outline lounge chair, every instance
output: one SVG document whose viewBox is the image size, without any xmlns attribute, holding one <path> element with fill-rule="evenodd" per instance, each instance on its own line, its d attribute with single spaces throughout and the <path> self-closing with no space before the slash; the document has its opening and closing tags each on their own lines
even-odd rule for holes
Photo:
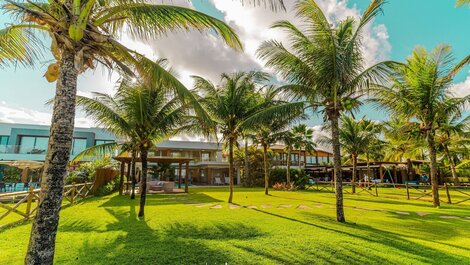
<svg viewBox="0 0 470 265">
<path fill-rule="evenodd" d="M 224 177 L 224 181 L 225 185 L 229 185 L 230 183 L 230 178 L 228 177 Z"/>
<path fill-rule="evenodd" d="M 215 185 L 223 185 L 223 184 L 220 177 L 216 177 L 215 179 L 214 177 Z"/>
</svg>

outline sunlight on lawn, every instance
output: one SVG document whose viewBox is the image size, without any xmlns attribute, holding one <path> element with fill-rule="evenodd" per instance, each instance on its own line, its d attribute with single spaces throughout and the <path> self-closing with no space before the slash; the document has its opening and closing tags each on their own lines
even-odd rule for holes
<svg viewBox="0 0 470 265">
<path fill-rule="evenodd" d="M 434 208 L 427 202 L 375 198 L 364 195 L 347 195 L 345 200 L 347 223 L 342 224 L 335 222 L 334 195 L 330 193 L 312 192 L 272 192 L 272 196 L 264 196 L 261 189 L 237 189 L 234 201 L 238 204 L 230 205 L 225 202 L 228 194 L 226 188 L 191 189 L 191 194 L 165 195 L 149 195 L 145 220 L 137 219 L 138 200 L 132 201 L 127 197 L 116 195 L 92 198 L 62 211 L 57 243 L 56 264 L 207 264 L 306 264 L 318 263 L 385 264 L 462 264 L 470 262 L 470 211 L 467 206 L 444 206 L 439 209 Z M 29 237 L 30 224 L 25 224 L 0 232 L 0 244 L 3 248 L 0 257 L 0 264 L 22 264 Z"/>
</svg>

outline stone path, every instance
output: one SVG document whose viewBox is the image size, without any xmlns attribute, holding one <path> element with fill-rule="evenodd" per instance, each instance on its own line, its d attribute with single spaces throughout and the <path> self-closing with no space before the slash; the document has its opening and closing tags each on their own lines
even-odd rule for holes
<svg viewBox="0 0 470 265">
<path fill-rule="evenodd" d="M 238 205 L 233 204 L 229 204 L 229 209 L 237 209 L 241 207 Z"/>
<path fill-rule="evenodd" d="M 401 215 L 410 215 L 410 213 L 408 212 L 397 211 L 394 213 Z"/>
<path fill-rule="evenodd" d="M 454 216 L 439 216 L 439 218 L 446 219 L 460 219 L 460 217 Z"/>
<path fill-rule="evenodd" d="M 432 214 L 433 213 L 425 212 L 415 212 L 420 216 L 424 216 Z"/>
<path fill-rule="evenodd" d="M 346 207 L 358 211 L 373 211 L 385 213 L 393 213 L 405 216 L 409 216 L 413 213 L 421 217 L 424 217 L 429 215 L 436 214 L 431 212 L 423 212 L 419 211 L 415 212 L 397 211 L 394 211 L 368 208 L 364 207 Z M 192 204 L 198 208 L 209 207 L 209 209 L 220 209 L 225 208 L 221 204 L 201 203 L 197 204 L 196 202 L 186 202 Z M 280 204 L 276 206 L 271 204 L 261 204 L 260 207 L 264 209 L 272 208 L 285 209 L 290 208 L 294 205 L 291 204 Z M 309 210 L 313 207 L 319 208 L 323 208 L 324 205 L 320 203 L 314 204 L 310 206 L 306 205 L 299 205 L 293 207 L 298 210 Z M 445 219 L 457 219 L 461 220 L 470 221 L 470 216 L 462 217 L 447 215 L 442 215 L 438 218 Z M 236 204 L 229 204 L 228 207 L 230 209 L 237 209 L 241 207 L 249 209 L 258 209 L 258 206 L 254 205 L 241 206 Z M 328 205 L 328 208 L 333 209 L 336 207 L 332 205 Z"/>
</svg>

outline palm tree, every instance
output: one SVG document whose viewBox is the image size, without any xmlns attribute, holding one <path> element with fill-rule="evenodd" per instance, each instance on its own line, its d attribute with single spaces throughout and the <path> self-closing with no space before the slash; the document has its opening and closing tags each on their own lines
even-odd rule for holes
<svg viewBox="0 0 470 265">
<path fill-rule="evenodd" d="M 286 174 L 286 178 L 287 184 L 290 188 L 292 186 L 290 174 L 291 163 L 291 159 L 292 151 L 296 142 L 297 139 L 291 129 L 290 129 L 279 133 L 278 140 L 283 143 L 286 147 L 285 148 L 287 152 L 286 167 L 287 169 Z"/>
<path fill-rule="evenodd" d="M 436 133 L 436 145 L 437 151 L 444 154 L 444 157 L 448 164 L 451 170 L 452 176 L 454 181 L 454 185 L 459 185 L 459 181 L 456 169 L 458 159 L 457 154 L 462 152 L 462 150 L 466 150 L 470 142 L 469 140 L 470 116 L 463 117 L 462 119 L 460 113 L 453 113 L 449 116 L 443 118 L 443 120 L 438 122 L 438 127 Z"/>
<path fill-rule="evenodd" d="M 305 149 L 305 153 L 313 151 L 316 146 L 314 142 L 313 141 L 313 130 L 309 128 L 304 124 L 300 124 L 298 125 L 293 127 L 292 131 L 294 135 L 295 139 L 294 148 L 298 149 L 298 163 L 299 171 L 301 168 L 301 161 L 302 151 L 304 147 Z M 307 160 L 303 162 L 306 164 Z"/>
<path fill-rule="evenodd" d="M 241 45 L 235 33 L 223 22 L 195 10 L 177 6 L 147 3 L 140 1 L 114 1 L 78 0 L 27 2 L 8 1 L 1 8 L 4 12 L 12 15 L 16 22 L 0 30 L 0 66 L 7 65 L 11 62 L 30 66 L 41 56 L 43 36 L 49 36 L 52 44 L 50 50 L 56 61 L 49 66 L 46 75 L 47 80 L 52 82 L 57 80 L 55 97 L 48 148 L 38 211 L 31 232 L 31 238 L 25 260 L 25 264 L 52 264 L 54 252 L 56 235 L 63 190 L 63 182 L 70 154 L 74 124 L 75 104 L 77 85 L 77 76 L 88 69 L 93 69 L 98 63 L 112 69 L 116 66 L 129 74 L 135 74 L 131 69 L 135 69 L 144 76 L 159 74 L 159 80 L 169 88 L 184 91 L 183 86 L 171 75 L 139 54 L 122 45 L 115 37 L 125 33 L 135 38 L 149 39 L 172 31 L 194 29 L 201 30 L 210 29 L 219 35 L 232 47 L 241 49 Z"/>
<path fill-rule="evenodd" d="M 233 181 L 234 169 L 233 150 L 238 141 L 239 137 L 248 131 L 252 130 L 261 124 L 271 119 L 275 119 L 279 117 L 290 117 L 297 114 L 301 109 L 303 112 L 303 103 L 298 103 L 284 104 L 279 106 L 273 105 L 273 100 L 267 100 L 261 95 L 257 89 L 257 85 L 261 85 L 267 81 L 267 75 L 257 72 L 240 72 L 231 74 L 222 74 L 221 83 L 217 86 L 210 81 L 200 77 L 194 77 L 196 90 L 202 93 L 201 103 L 212 118 L 211 125 L 215 128 L 214 131 L 222 135 L 222 140 L 228 148 L 229 158 L 229 176 L 230 182 L 229 188 L 230 192 L 228 202 L 232 204 L 233 198 Z"/>
<path fill-rule="evenodd" d="M 118 91 L 114 97 L 107 95 L 100 94 L 95 98 L 79 97 L 78 104 L 83 107 L 88 115 L 92 117 L 111 132 L 117 135 L 124 136 L 137 147 L 142 165 L 141 191 L 140 208 L 138 216 L 143 217 L 146 198 L 146 192 L 147 174 L 148 168 L 147 164 L 148 150 L 157 143 L 193 126 L 195 122 L 188 113 L 188 106 L 177 96 L 170 94 L 159 88 L 151 87 L 143 83 L 133 84 L 123 81 Z"/>
<path fill-rule="evenodd" d="M 458 7 L 464 6 L 465 5 L 469 5 L 470 7 L 470 0 L 457 0 L 456 5 Z"/>
<path fill-rule="evenodd" d="M 341 117 L 340 134 L 340 141 L 342 150 L 349 155 L 350 155 L 352 164 L 352 192 L 355 193 L 355 184 L 357 180 L 357 164 L 359 155 L 368 153 L 370 148 L 371 149 L 375 148 L 371 145 L 376 142 L 380 130 L 379 126 L 371 121 L 364 118 L 358 121 L 348 116 L 344 115 Z M 367 159 L 369 177 L 370 177 L 369 160 Z"/>
<path fill-rule="evenodd" d="M 389 73 L 393 62 L 382 62 L 365 69 L 361 46 L 361 37 L 364 27 L 382 10 L 383 0 L 373 0 L 358 23 L 352 17 L 338 23 L 331 23 L 326 17 L 314 0 L 301 0 L 296 3 L 297 16 L 303 23 L 304 27 L 298 28 L 289 21 L 282 21 L 275 23 L 273 27 L 282 29 L 288 33 L 290 44 L 288 48 L 278 41 L 272 40 L 263 43 L 258 51 L 259 58 L 266 60 L 266 65 L 274 69 L 282 78 L 290 83 L 284 87 L 301 98 L 305 99 L 314 110 L 321 110 L 325 120 L 331 123 L 334 159 L 334 174 L 336 190 L 336 201 L 337 221 L 345 222 L 343 203 L 340 144 L 339 139 L 339 118 L 341 113 L 346 110 L 352 101 L 357 99 L 372 83 L 379 83 L 385 80 Z"/>
<path fill-rule="evenodd" d="M 373 92 L 377 95 L 374 100 L 398 117 L 417 120 L 421 134 L 426 140 L 430 164 L 433 204 L 436 207 L 440 205 L 438 190 L 437 167 L 436 133 L 439 126 L 439 122 L 450 113 L 457 113 L 460 115 L 465 103 L 468 102 L 469 97 L 461 98 L 456 98 L 451 95 L 449 89 L 452 84 L 452 76 L 461 66 L 451 67 L 452 60 L 451 47 L 446 45 L 440 45 L 428 53 L 424 47 L 417 47 L 407 61 L 406 65 L 401 67 L 392 78 L 392 83 L 391 88 L 383 87 L 379 87 Z"/>
</svg>

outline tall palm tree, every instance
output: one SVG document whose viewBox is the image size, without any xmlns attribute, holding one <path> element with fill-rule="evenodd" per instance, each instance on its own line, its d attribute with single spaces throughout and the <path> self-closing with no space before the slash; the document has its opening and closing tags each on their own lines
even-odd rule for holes
<svg viewBox="0 0 470 265">
<path fill-rule="evenodd" d="M 423 147 L 423 142 L 419 135 L 419 127 L 413 122 L 411 122 L 407 119 L 394 117 L 390 120 L 383 123 L 384 147 L 383 149 L 384 153 L 384 160 L 396 162 L 404 162 L 406 158 L 418 158 Z"/>
<path fill-rule="evenodd" d="M 438 122 L 438 127 L 436 131 L 436 145 L 437 151 L 444 154 L 444 157 L 450 167 L 452 175 L 454 181 L 454 185 L 459 185 L 459 181 L 456 168 L 458 161 L 457 154 L 462 153 L 462 150 L 466 150 L 470 143 L 469 136 L 470 120 L 470 116 L 463 117 L 462 119 L 460 113 L 452 113 L 452 114 Z"/>
<path fill-rule="evenodd" d="M 95 68 L 96 64 L 101 64 L 111 69 L 117 67 L 130 74 L 135 74 L 131 69 L 136 69 L 144 76 L 159 75 L 168 88 L 186 92 L 177 80 L 157 65 L 121 44 L 115 37 L 125 33 L 135 38 L 148 39 L 173 31 L 193 29 L 202 30 L 209 29 L 221 36 L 230 46 L 241 50 L 241 45 L 235 33 L 223 22 L 195 10 L 171 5 L 153 4 L 140 1 L 92 0 L 76 0 L 27 2 L 7 0 L 1 8 L 5 13 L 11 14 L 16 22 L 0 30 L 0 66 L 17 63 L 29 66 L 41 57 L 43 36 L 49 36 L 52 44 L 50 50 L 56 62 L 50 65 L 45 75 L 48 81 L 57 81 L 49 141 L 39 205 L 32 229 L 30 242 L 25 260 L 25 264 L 52 264 L 53 260 L 56 234 L 65 176 L 71 148 L 74 123 L 77 76 L 87 70 Z"/>
<path fill-rule="evenodd" d="M 302 150 L 305 149 L 305 153 L 313 151 L 316 146 L 314 142 L 313 141 L 313 130 L 309 128 L 304 124 L 300 124 L 293 127 L 292 131 L 294 135 L 295 139 L 294 148 L 298 149 L 298 163 L 299 171 L 301 168 L 301 162 Z M 306 164 L 307 160 L 303 162 Z"/>
<path fill-rule="evenodd" d="M 222 140 L 228 146 L 229 160 L 229 176 L 230 182 L 229 188 L 230 192 L 228 202 L 232 203 L 233 199 L 234 171 L 233 149 L 238 142 L 239 137 L 244 133 L 253 129 L 260 124 L 269 120 L 279 117 L 290 117 L 290 115 L 298 113 L 298 109 L 303 110 L 303 103 L 298 103 L 284 104 L 279 106 L 273 105 L 273 100 L 266 100 L 258 91 L 257 86 L 266 83 L 267 79 L 267 75 L 257 72 L 240 72 L 231 74 L 222 74 L 221 83 L 217 86 L 210 81 L 200 77 L 194 77 L 196 90 L 202 93 L 201 103 L 212 118 L 211 124 L 215 129 L 214 131 L 222 135 Z"/>
<path fill-rule="evenodd" d="M 453 97 L 449 90 L 452 84 L 452 76 L 457 70 L 461 68 L 461 65 L 452 68 L 452 60 L 451 47 L 446 45 L 440 45 L 428 53 L 424 47 L 417 47 L 407 61 L 406 65 L 401 67 L 392 78 L 392 83 L 391 88 L 385 87 L 378 87 L 374 92 L 376 95 L 375 101 L 386 108 L 395 115 L 407 119 L 416 119 L 419 124 L 419 129 L 427 144 L 428 153 L 430 160 L 432 192 L 434 206 L 440 206 L 438 189 L 437 166 L 436 133 L 439 126 L 439 121 L 444 117 L 450 113 L 457 113 L 460 115 L 465 103 L 468 102 L 469 97 L 459 98 Z"/>
<path fill-rule="evenodd" d="M 146 199 L 146 189 L 148 165 L 147 164 L 148 150 L 157 143 L 193 126 L 194 121 L 188 113 L 188 106 L 177 96 L 168 93 L 161 89 L 146 85 L 141 83 L 133 84 L 124 81 L 114 97 L 107 95 L 100 94 L 95 98 L 79 97 L 78 104 L 83 107 L 86 113 L 93 118 L 100 124 L 104 125 L 110 132 L 127 137 L 136 146 L 139 153 L 142 166 L 142 172 L 140 196 L 141 196 L 140 203 L 139 217 L 144 216 L 145 203 Z"/>
<path fill-rule="evenodd" d="M 366 25 L 382 10 L 383 0 L 373 0 L 359 21 L 349 18 L 338 23 L 328 21 L 325 15 L 314 0 L 301 0 L 296 3 L 297 16 L 302 22 L 303 27 L 299 28 L 288 21 L 282 21 L 275 23 L 273 27 L 282 29 L 288 33 L 291 48 L 287 48 L 281 43 L 274 40 L 264 42 L 258 50 L 259 58 L 266 60 L 266 65 L 272 68 L 284 79 L 291 83 L 284 87 L 307 101 L 314 110 L 321 110 L 324 115 L 324 119 L 331 123 L 334 159 L 334 175 L 336 190 L 336 201 L 337 221 L 345 222 L 343 203 L 340 144 L 339 139 L 339 118 L 341 113 L 347 109 L 351 102 L 363 93 L 371 83 L 380 83 L 386 79 L 394 62 L 382 62 L 365 69 L 361 46 L 361 35 Z"/>
<path fill-rule="evenodd" d="M 458 7 L 464 6 L 465 5 L 469 5 L 470 7 L 470 0 L 457 0 L 456 5 Z"/>
</svg>

